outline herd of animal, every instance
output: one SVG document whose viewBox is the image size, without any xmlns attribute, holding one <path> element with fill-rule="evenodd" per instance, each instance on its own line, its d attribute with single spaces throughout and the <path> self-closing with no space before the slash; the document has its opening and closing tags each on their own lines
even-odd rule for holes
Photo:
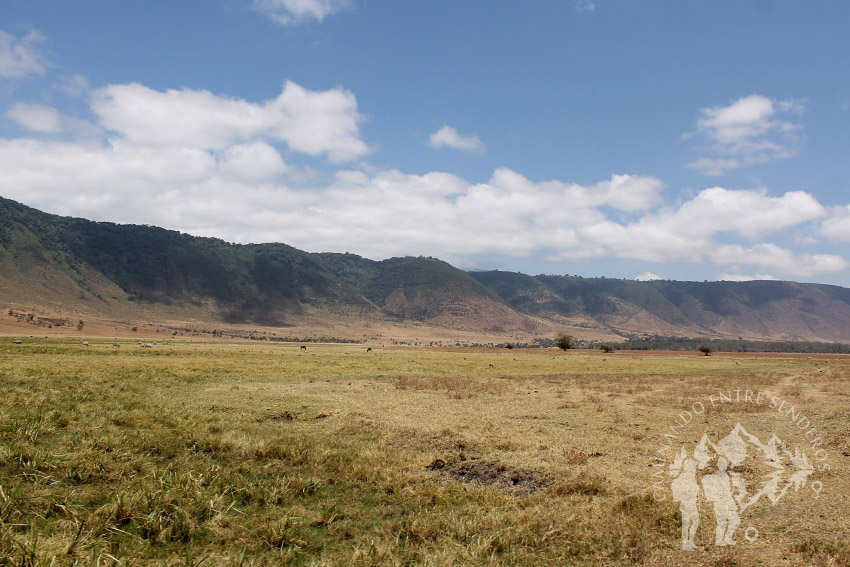
<svg viewBox="0 0 850 567">
<path fill-rule="evenodd" d="M 147 342 L 137 342 L 138 348 L 149 349 L 158 344 L 154 341 L 153 343 Z M 13 345 L 23 345 L 23 339 L 17 339 L 13 341 Z M 85 347 L 89 347 L 90 345 L 89 341 L 82 341 L 81 346 Z M 121 344 L 116 342 L 111 344 L 112 348 L 120 348 Z M 307 349 L 306 345 L 301 345 L 300 348 L 302 351 L 306 351 Z M 168 341 L 163 341 L 159 344 L 164 345 L 168 345 Z M 372 352 L 372 348 L 368 346 L 366 352 Z"/>
<path fill-rule="evenodd" d="M 149 343 L 137 342 L 138 346 L 141 348 L 151 348 L 158 343 Z M 23 345 L 23 339 L 17 339 L 13 341 L 13 345 Z M 85 347 L 89 347 L 90 345 L 89 341 L 82 341 L 81 346 Z M 121 344 L 116 342 L 111 344 L 113 348 L 120 348 Z M 169 343 L 166 340 L 159 344 L 166 345 Z"/>
</svg>

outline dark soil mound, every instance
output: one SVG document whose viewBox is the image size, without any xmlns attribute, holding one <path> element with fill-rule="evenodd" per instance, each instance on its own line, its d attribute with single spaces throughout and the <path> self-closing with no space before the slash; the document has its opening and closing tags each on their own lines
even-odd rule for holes
<svg viewBox="0 0 850 567">
<path fill-rule="evenodd" d="M 535 471 L 519 469 L 508 465 L 471 458 L 467 461 L 465 458 L 444 460 L 437 458 L 425 468 L 443 474 L 455 481 L 469 483 L 477 483 L 507 489 L 517 495 L 526 496 L 545 486 L 547 482 L 542 473 Z"/>
</svg>

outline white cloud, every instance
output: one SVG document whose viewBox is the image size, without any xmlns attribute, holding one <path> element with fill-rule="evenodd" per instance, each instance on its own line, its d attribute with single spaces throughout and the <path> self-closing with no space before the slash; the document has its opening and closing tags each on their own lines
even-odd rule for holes
<svg viewBox="0 0 850 567">
<path fill-rule="evenodd" d="M 445 125 L 436 132 L 430 135 L 429 143 L 432 148 L 438 149 L 444 146 L 460 150 L 477 153 L 485 153 L 485 147 L 481 140 L 475 135 L 465 136 L 460 135 L 456 129 L 447 125 Z"/>
<path fill-rule="evenodd" d="M 769 274 L 762 274 L 748 275 L 733 273 L 720 273 L 717 278 L 718 281 L 730 281 L 735 282 L 754 281 L 775 280 L 778 279 Z"/>
<path fill-rule="evenodd" d="M 90 88 L 88 80 L 84 76 L 77 74 L 61 77 L 57 83 L 53 87 L 54 90 L 70 97 L 81 97 L 89 92 Z"/>
<path fill-rule="evenodd" d="M 745 273 L 744 266 L 786 275 L 803 277 L 846 270 L 849 264 L 840 256 L 799 254 L 764 241 L 750 245 L 717 243 L 718 232 L 763 236 L 774 230 L 819 218 L 820 206 L 808 195 L 790 193 L 778 198 L 755 192 L 708 189 L 676 209 L 659 208 L 663 183 L 656 178 L 622 175 L 588 186 L 555 181 L 535 182 L 509 169 L 497 169 L 488 182 L 475 184 L 448 173 L 407 174 L 393 169 L 373 172 L 342 170 L 330 183 L 294 188 L 287 181 L 289 172 L 278 152 L 266 142 L 235 143 L 220 149 L 148 145 L 120 139 L 104 146 L 33 140 L 0 140 L 0 194 L 50 211 L 102 220 L 151 224 L 241 242 L 281 241 L 309 251 L 349 251 L 373 258 L 412 254 L 435 255 L 463 265 L 477 254 L 503 254 L 517 257 L 550 254 L 552 259 L 626 258 L 662 262 L 674 261 L 705 262 L 728 267 L 729 273 Z M 607 214 L 608 208 L 634 220 L 616 223 Z M 746 212 L 733 214 L 739 203 L 746 203 Z M 703 223 L 700 214 L 716 220 Z M 640 277 L 658 277 L 650 272 Z"/>
<path fill-rule="evenodd" d="M 320 22 L 327 16 L 335 13 L 349 4 L 348 0 L 253 0 L 252 7 L 276 22 L 287 25 L 300 23 L 309 20 L 316 20 Z"/>
<path fill-rule="evenodd" d="M 45 134 L 68 134 L 79 139 L 94 139 L 100 133 L 98 128 L 86 121 L 67 116 L 52 107 L 41 105 L 18 103 L 13 105 L 4 116 L 15 122 L 21 127 L 31 132 Z"/>
<path fill-rule="evenodd" d="M 336 163 L 357 159 L 372 151 L 360 137 L 358 125 L 362 118 L 357 109 L 357 101 L 353 94 L 345 90 L 309 91 L 292 82 L 287 82 L 279 97 L 260 104 L 215 95 L 207 91 L 185 89 L 160 92 L 137 83 L 113 85 L 94 91 L 92 107 L 103 126 L 131 142 L 154 146 L 172 146 L 205 149 L 222 149 L 232 144 L 259 138 L 269 138 L 285 141 L 290 149 L 312 155 L 326 154 L 329 160 Z"/>
<path fill-rule="evenodd" d="M 8 118 L 14 121 L 21 127 L 33 132 L 56 133 L 63 131 L 63 117 L 61 113 L 54 108 L 41 105 L 35 105 L 18 103 L 13 105 L 5 115 Z"/>
<path fill-rule="evenodd" d="M 281 95 L 272 102 L 270 113 L 277 118 L 272 134 L 286 141 L 291 149 L 312 155 L 326 153 L 332 162 L 339 163 L 362 157 L 372 151 L 360 138 L 358 125 L 364 118 L 358 113 L 356 97 L 352 93 L 339 88 L 325 91 L 309 91 L 294 83 L 288 81 Z"/>
<path fill-rule="evenodd" d="M 574 223 L 576 241 L 583 245 L 562 248 L 552 254 L 553 258 L 564 260 L 578 260 L 601 257 L 618 257 L 657 262 L 674 261 L 700 261 L 715 245 L 715 238 L 723 233 L 754 240 L 779 230 L 818 219 L 826 211 L 811 195 L 801 192 L 791 192 L 779 197 L 769 197 L 762 191 L 730 190 L 716 187 L 702 191 L 677 209 L 663 208 L 649 212 L 633 222 L 621 224 L 606 218 L 595 218 L 585 215 L 586 223 Z"/>
<path fill-rule="evenodd" d="M 783 248 L 771 243 L 765 243 L 750 247 L 745 247 L 738 245 L 726 245 L 718 246 L 709 251 L 708 255 L 714 263 L 721 265 L 736 265 L 741 264 L 766 268 L 794 276 L 807 277 L 818 274 L 842 272 L 850 266 L 847 261 L 836 255 L 826 255 L 796 254 L 790 250 Z"/>
<path fill-rule="evenodd" d="M 727 106 L 703 109 L 697 122 L 696 133 L 710 141 L 713 155 L 693 161 L 687 165 L 708 175 L 719 175 L 727 170 L 792 157 L 797 152 L 787 143 L 800 128 L 799 124 L 782 119 L 778 115 L 799 114 L 803 112 L 803 106 L 801 102 L 773 100 L 762 95 L 754 94 L 741 98 Z"/>
<path fill-rule="evenodd" d="M 636 281 L 652 281 L 663 280 L 663 277 L 654 273 L 647 271 L 635 277 Z"/>
<path fill-rule="evenodd" d="M 19 38 L 0 30 L 0 78 L 9 79 L 18 79 L 32 75 L 43 75 L 46 70 L 46 64 L 40 50 L 45 39 L 38 31 L 30 30 L 24 37 Z"/>
<path fill-rule="evenodd" d="M 779 197 L 768 196 L 766 190 L 730 190 L 720 187 L 713 187 L 702 191 L 693 199 L 682 205 L 679 210 L 663 219 L 672 231 L 684 234 L 699 235 L 709 235 L 722 232 L 733 232 L 749 239 L 756 239 L 765 234 L 820 218 L 826 214 L 826 210 L 811 194 L 800 191 L 789 192 Z"/>
<path fill-rule="evenodd" d="M 663 206 L 664 182 L 654 177 L 619 174 L 587 186 L 558 180 L 534 181 L 509 168 L 496 168 L 487 183 L 472 183 L 449 173 L 433 172 L 422 175 L 369 168 L 336 171 L 330 182 L 320 182 L 300 170 L 288 167 L 277 146 L 312 155 L 325 155 L 332 162 L 357 160 L 370 150 L 357 131 L 360 118 L 355 97 L 345 90 L 310 91 L 288 81 L 278 97 L 257 103 L 190 89 L 157 91 L 139 84 L 113 85 L 95 91 L 91 101 L 97 124 L 74 119 L 47 105 L 15 104 L 4 115 L 29 132 L 29 137 L 0 141 L 0 194 L 49 211 L 101 220 L 150 224 L 241 242 L 281 241 L 311 251 L 350 251 L 374 258 L 411 254 L 434 255 L 467 265 L 475 255 L 545 256 L 555 260 L 622 258 L 656 262 L 711 262 L 734 274 L 765 271 L 802 277 L 845 270 L 849 264 L 838 255 L 798 254 L 764 240 L 774 232 L 826 219 L 821 230 L 835 239 L 850 238 L 850 229 L 843 228 L 850 209 L 825 210 L 811 194 L 798 191 L 772 197 L 764 190 L 705 189 L 675 208 Z M 649 271 L 638 278 L 658 278 Z"/>
<path fill-rule="evenodd" d="M 830 212 L 830 216 L 822 223 L 821 233 L 833 242 L 850 242 L 850 205 L 843 207 L 834 207 Z"/>
<path fill-rule="evenodd" d="M 263 142 L 255 142 L 248 144 L 237 144 L 225 149 L 219 161 L 219 170 L 230 178 L 245 181 L 257 181 L 279 177 L 285 172 L 286 168 L 284 161 L 276 149 Z"/>
<path fill-rule="evenodd" d="M 596 7 L 596 3 L 595 0 L 575 0 L 575 7 L 576 11 L 589 13 L 594 11 Z"/>
</svg>

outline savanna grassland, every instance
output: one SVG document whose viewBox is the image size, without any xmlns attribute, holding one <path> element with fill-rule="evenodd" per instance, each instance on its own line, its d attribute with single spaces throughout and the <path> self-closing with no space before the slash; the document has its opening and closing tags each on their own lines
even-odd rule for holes
<svg viewBox="0 0 850 567">
<path fill-rule="evenodd" d="M 0 347 L 0 565 L 850 565 L 848 498 L 850 491 L 850 358 L 838 356 L 711 355 L 505 349 L 372 348 L 358 345 L 310 345 L 233 342 L 175 342 L 142 350 L 134 343 L 93 340 L 87 348 L 69 339 L 26 339 L 18 346 L 8 337 Z M 774 506 L 764 498 L 746 512 L 733 547 L 715 547 L 712 504 L 702 501 L 696 552 L 681 551 L 679 504 L 653 490 L 653 464 L 664 433 L 697 401 L 706 407 L 681 431 L 675 445 L 698 442 L 704 433 L 716 441 L 739 423 L 765 442 L 773 434 L 806 453 L 815 470 L 798 491 L 792 489 Z M 711 405 L 718 391 L 764 392 L 763 404 L 742 401 Z M 793 422 L 803 414 L 817 431 L 809 436 Z M 770 396 L 795 408 L 793 416 L 769 405 Z"/>
</svg>

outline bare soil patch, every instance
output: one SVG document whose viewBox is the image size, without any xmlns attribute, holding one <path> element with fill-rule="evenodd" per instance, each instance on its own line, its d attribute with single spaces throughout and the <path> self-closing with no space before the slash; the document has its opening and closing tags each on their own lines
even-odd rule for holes
<svg viewBox="0 0 850 567">
<path fill-rule="evenodd" d="M 466 459 L 462 455 L 458 457 L 452 457 L 447 460 L 436 458 L 426 468 L 458 482 L 474 483 L 506 489 L 519 496 L 527 496 L 546 486 L 549 482 L 542 473 L 537 471 L 516 468 L 509 465 L 473 458 Z"/>
<path fill-rule="evenodd" d="M 285 412 L 275 413 L 267 417 L 264 421 L 283 422 L 295 421 L 301 418 L 300 417 L 299 414 L 287 411 L 283 411 Z"/>
</svg>

